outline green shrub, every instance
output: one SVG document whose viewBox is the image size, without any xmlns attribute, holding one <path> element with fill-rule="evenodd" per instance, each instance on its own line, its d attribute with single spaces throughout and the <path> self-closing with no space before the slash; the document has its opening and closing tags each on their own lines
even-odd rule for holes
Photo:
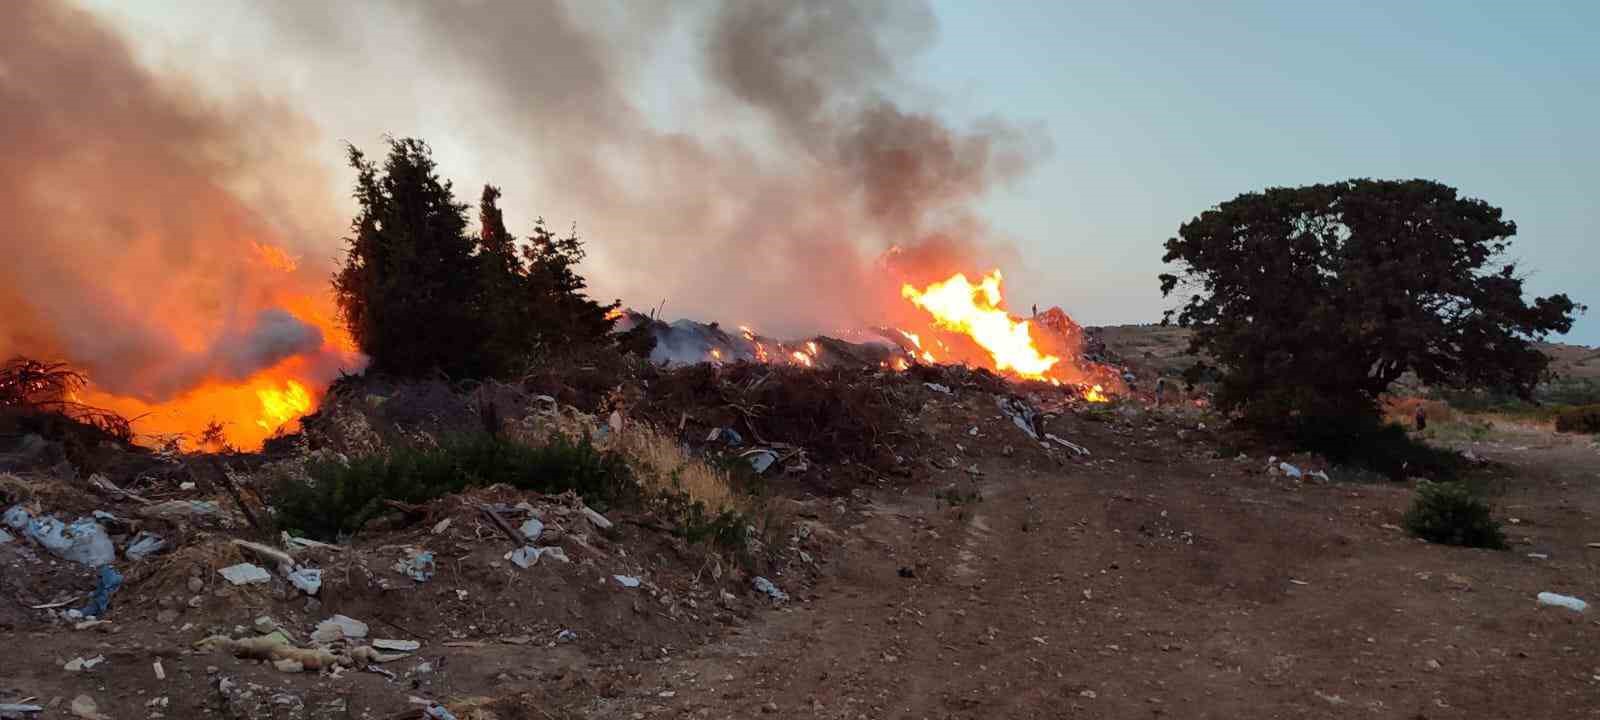
<svg viewBox="0 0 1600 720">
<path fill-rule="evenodd" d="M 1322 455 L 1337 465 L 1349 465 L 1373 471 L 1398 480 L 1414 475 L 1443 481 L 1456 480 L 1467 463 L 1460 454 L 1450 450 L 1432 447 L 1412 439 L 1404 427 L 1364 416 L 1342 417 L 1302 417 L 1291 421 L 1290 431 L 1291 440 L 1297 448 Z"/>
<path fill-rule="evenodd" d="M 1571 408 L 1561 412 L 1556 416 L 1555 423 L 1556 430 L 1560 432 L 1600 434 L 1600 404 L 1595 404 Z"/>
<path fill-rule="evenodd" d="M 1490 507 L 1462 484 L 1421 481 L 1411 506 L 1404 515 L 1403 524 L 1410 533 L 1431 542 L 1449 545 L 1503 549 L 1507 547 L 1505 538 L 1498 522 L 1492 518 Z"/>
<path fill-rule="evenodd" d="M 348 465 L 328 460 L 307 465 L 310 482 L 294 478 L 279 482 L 273 497 L 279 525 L 319 539 L 332 540 L 355 533 L 364 523 L 385 512 L 384 499 L 416 504 L 469 488 L 501 483 L 521 489 L 549 493 L 574 491 L 600 510 L 639 502 L 641 490 L 620 454 L 599 451 L 586 439 L 575 441 L 560 437 L 538 448 L 487 434 L 452 438 L 433 448 L 397 447 L 386 454 L 355 458 Z"/>
</svg>

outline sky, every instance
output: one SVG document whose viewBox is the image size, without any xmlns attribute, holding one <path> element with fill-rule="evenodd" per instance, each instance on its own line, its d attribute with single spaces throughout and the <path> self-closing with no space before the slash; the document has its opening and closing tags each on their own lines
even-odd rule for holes
<svg viewBox="0 0 1600 720">
<path fill-rule="evenodd" d="M 1152 322 L 1171 304 L 1157 291 L 1164 241 L 1199 212 L 1244 192 L 1359 177 L 1435 179 L 1500 207 L 1520 227 L 1515 249 L 1534 295 L 1562 292 L 1596 309 L 1581 317 L 1565 341 L 1600 346 L 1600 224 L 1591 196 L 1600 183 L 1600 145 L 1589 136 L 1600 111 L 1600 50 L 1591 33 L 1600 23 L 1600 3 L 1366 2 L 1323 4 L 1269 2 L 990 2 L 931 0 L 932 31 L 927 42 L 911 42 L 885 92 L 907 106 L 935 112 L 956 127 L 983 127 L 1000 119 L 1027 136 L 1027 168 L 993 183 L 975 203 L 991 235 L 1012 247 L 994 257 L 1006 272 L 1012 307 L 1061 305 L 1086 325 Z M 197 13 L 193 4 L 79 0 L 128 36 L 147 65 L 183 74 L 218 97 L 252 96 L 280 100 L 306 114 L 319 130 L 328 173 L 304 180 L 345 201 L 350 175 L 340 166 L 339 140 L 373 148 L 383 132 L 422 135 L 434 145 L 444 171 L 468 189 L 489 178 L 506 185 L 509 216 L 544 214 L 561 227 L 589 206 L 560 204 L 561 193 L 526 170 L 542 161 L 525 129 L 487 120 L 485 106 L 449 72 L 407 74 L 405 81 L 383 82 L 383 12 L 374 13 L 375 33 L 346 43 L 322 38 L 306 52 L 317 25 L 285 24 L 255 3 L 220 0 Z M 626 62 L 627 95 L 659 130 L 705 132 L 719 120 L 707 114 L 695 26 L 640 16 L 617 41 Z M 591 280 L 604 297 L 609 269 L 625 265 L 630 254 L 591 232 Z M 592 4 L 610 15 L 649 14 L 655 4 Z M 724 132 L 743 137 L 759 157 L 763 135 L 733 123 Z M 336 236 L 306 243 L 334 254 Z M 541 34 L 531 28 L 527 44 L 537 49 Z M 625 299 L 648 306 L 656 297 Z"/>
</svg>

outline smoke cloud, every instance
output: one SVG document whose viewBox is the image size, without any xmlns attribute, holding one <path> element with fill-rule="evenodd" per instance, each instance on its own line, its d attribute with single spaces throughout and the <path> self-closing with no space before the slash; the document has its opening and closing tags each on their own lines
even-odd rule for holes
<svg viewBox="0 0 1600 720">
<path fill-rule="evenodd" d="M 295 147 L 311 147 L 315 133 L 289 110 L 267 101 L 229 110 L 209 105 L 176 80 L 157 76 L 139 66 L 123 41 L 90 14 L 50 0 L 12 0 L 0 27 L 0 198 L 0 353 L 66 360 L 88 371 L 100 390 L 160 402 L 209 380 L 241 380 L 298 354 L 327 374 L 341 359 L 324 349 L 323 330 L 276 306 L 286 301 L 326 294 L 326 267 L 298 268 L 291 259 L 309 225 L 326 225 L 330 206 L 303 192 L 321 172 Z M 269 217 L 260 206 L 280 211 Z"/>
<path fill-rule="evenodd" d="M 890 98 L 903 89 L 902 65 L 932 43 L 937 29 L 931 10 L 920 2 L 731 0 L 687 3 L 487 2 L 418 0 L 414 2 L 275 4 L 274 18 L 283 37 L 331 67 L 350 60 L 347 48 L 364 48 L 367 63 L 427 78 L 448 77 L 447 85 L 473 109 L 470 117 L 450 125 L 451 143 L 526 157 L 523 177 L 477 178 L 505 186 L 509 211 L 577 221 L 593 255 L 586 269 L 598 293 L 648 307 L 665 298 L 669 315 L 752 323 L 767 332 L 796 334 L 885 321 L 884 312 L 902 310 L 897 273 L 886 272 L 882 255 L 892 247 L 902 248 L 898 269 L 941 274 L 987 270 L 1011 257 L 973 208 L 988 191 L 1024 172 L 1046 149 L 1039 139 L 999 121 L 959 130 L 932 113 L 900 106 Z M 666 95 L 697 120 L 672 131 L 655 126 L 644 97 Z M 660 62 L 691 66 L 693 81 L 666 91 L 652 85 Z M 688 38 L 686 52 L 672 45 L 673 38 Z M 427 58 L 408 66 L 406 56 Z"/>
</svg>

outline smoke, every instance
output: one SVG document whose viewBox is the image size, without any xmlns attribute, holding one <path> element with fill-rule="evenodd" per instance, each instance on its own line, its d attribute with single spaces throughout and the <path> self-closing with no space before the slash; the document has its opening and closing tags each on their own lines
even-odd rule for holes
<svg viewBox="0 0 1600 720">
<path fill-rule="evenodd" d="M 24 354 L 68 361 L 86 370 L 102 391 L 154 401 L 165 400 L 210 380 L 241 380 L 298 354 L 326 373 L 340 360 L 324 349 L 323 330 L 277 307 L 288 300 L 326 294 L 326 267 L 298 269 L 289 259 L 333 216 L 326 200 L 314 200 L 319 173 L 299 148 L 314 148 L 315 131 L 283 106 L 261 100 L 228 109 L 208 104 L 174 78 L 159 77 L 140 67 L 123 41 L 92 15 L 51 0 L 12 0 L 0 29 L 0 202 L 0 355 Z M 260 261 L 265 248 L 277 261 Z"/>
<path fill-rule="evenodd" d="M 731 0 L 680 3 L 497 2 L 418 0 L 405 3 L 274 3 L 275 25 L 297 52 L 321 57 L 325 68 L 350 64 L 349 48 L 362 48 L 365 62 L 439 91 L 442 104 L 470 106 L 470 117 L 439 118 L 450 110 L 420 111 L 422 122 L 447 122 L 450 144 L 479 153 L 517 158 L 498 165 L 524 176 L 475 178 L 506 186 L 509 211 L 577 221 L 592 250 L 587 272 L 602 298 L 618 296 L 646 308 L 665 298 L 669 315 L 752 323 L 768 332 L 798 334 L 883 321 L 885 310 L 901 307 L 898 278 L 879 260 L 892 246 L 922 257 L 916 268 L 935 273 L 987 270 L 1010 253 L 974 210 L 986 192 L 1019 175 L 1045 151 L 1038 138 L 998 121 L 963 130 L 922 109 L 903 107 L 892 98 L 916 92 L 904 80 L 904 63 L 932 44 L 937 28 L 931 10 L 920 2 Z M 656 126 L 650 97 L 697 119 L 676 130 Z M 658 87 L 663 64 L 676 71 L 671 89 Z"/>
</svg>

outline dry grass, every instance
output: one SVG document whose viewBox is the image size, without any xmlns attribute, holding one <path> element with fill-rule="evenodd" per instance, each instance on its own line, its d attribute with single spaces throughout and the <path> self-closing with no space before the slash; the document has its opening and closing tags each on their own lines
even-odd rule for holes
<svg viewBox="0 0 1600 720">
<path fill-rule="evenodd" d="M 689 455 L 680 444 L 647 425 L 635 424 L 609 436 L 607 444 L 627 457 L 639 480 L 647 491 L 679 491 L 687 493 L 692 501 L 702 502 L 709 511 L 742 510 L 730 479 L 725 472 Z"/>
</svg>

